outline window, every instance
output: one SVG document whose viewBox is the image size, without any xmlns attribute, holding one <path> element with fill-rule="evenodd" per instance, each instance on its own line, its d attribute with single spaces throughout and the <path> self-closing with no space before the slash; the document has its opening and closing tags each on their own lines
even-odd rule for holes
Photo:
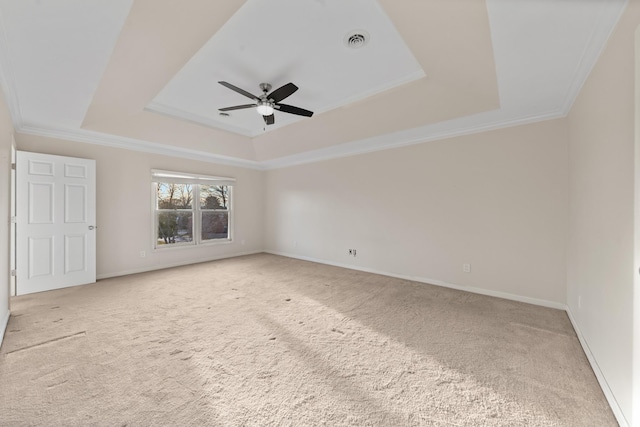
<svg viewBox="0 0 640 427">
<path fill-rule="evenodd" d="M 232 241 L 232 189 L 235 179 L 229 178 L 190 174 L 156 170 L 152 170 L 153 192 L 153 204 L 155 248 L 197 245 L 218 242 Z"/>
</svg>

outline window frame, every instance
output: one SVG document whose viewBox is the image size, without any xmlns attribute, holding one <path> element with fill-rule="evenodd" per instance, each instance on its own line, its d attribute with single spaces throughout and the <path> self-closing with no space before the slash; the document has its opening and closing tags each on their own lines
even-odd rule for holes
<svg viewBox="0 0 640 427">
<path fill-rule="evenodd" d="M 233 243 L 234 233 L 234 194 L 235 178 L 223 177 L 151 169 L 151 187 L 152 195 L 151 199 L 152 209 L 152 251 L 163 251 L 173 249 L 190 248 Z M 159 212 L 190 212 L 192 216 L 192 240 L 188 242 L 182 242 L 160 245 L 158 243 Z M 177 184 L 191 184 L 193 193 L 191 209 L 158 209 L 158 183 Z M 202 215 L 206 212 L 226 212 L 228 217 L 227 226 L 227 237 L 218 239 L 202 239 Z M 200 195 L 201 185 L 217 185 L 226 186 L 228 191 L 227 209 L 202 209 Z"/>
</svg>

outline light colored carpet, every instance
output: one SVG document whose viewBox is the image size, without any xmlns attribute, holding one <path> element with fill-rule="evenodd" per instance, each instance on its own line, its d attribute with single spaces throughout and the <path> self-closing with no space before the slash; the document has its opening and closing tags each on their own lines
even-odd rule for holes
<svg viewBox="0 0 640 427">
<path fill-rule="evenodd" d="M 617 425 L 564 312 L 546 308 L 271 255 L 261 254 L 105 280 L 96 284 L 13 298 L 11 318 L 0 354 L 0 425 L 85 426 L 597 426 Z"/>
</svg>

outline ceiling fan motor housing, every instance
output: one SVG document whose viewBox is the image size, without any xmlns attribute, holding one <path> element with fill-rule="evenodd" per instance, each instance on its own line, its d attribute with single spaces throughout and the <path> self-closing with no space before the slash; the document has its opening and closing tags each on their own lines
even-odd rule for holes
<svg viewBox="0 0 640 427">
<path fill-rule="evenodd" d="M 271 84 L 267 83 L 262 83 L 259 85 L 261 89 L 265 94 L 271 90 L 272 86 Z"/>
</svg>

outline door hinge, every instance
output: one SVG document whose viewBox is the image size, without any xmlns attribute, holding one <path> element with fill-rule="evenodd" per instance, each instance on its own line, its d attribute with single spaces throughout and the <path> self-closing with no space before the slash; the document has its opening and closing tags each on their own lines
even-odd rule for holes
<svg viewBox="0 0 640 427">
<path fill-rule="evenodd" d="M 16 170 L 16 163 L 12 163 L 11 165 L 11 169 L 14 170 Z"/>
<path fill-rule="evenodd" d="M 16 224 L 17 222 L 17 220 L 15 216 L 12 216 L 11 218 L 11 222 L 12 224 Z"/>
<path fill-rule="evenodd" d="M 11 269 L 10 275 L 13 277 L 17 276 L 16 275 L 16 271 L 14 268 L 12 271 Z"/>
</svg>

